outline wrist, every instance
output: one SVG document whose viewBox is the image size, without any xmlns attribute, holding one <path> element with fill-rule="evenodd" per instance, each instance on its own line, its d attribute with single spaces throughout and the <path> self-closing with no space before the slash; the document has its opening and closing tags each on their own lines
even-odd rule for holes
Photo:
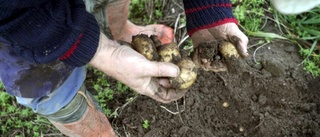
<svg viewBox="0 0 320 137">
<path fill-rule="evenodd" d="M 111 62 L 112 53 L 115 51 L 118 44 L 115 42 L 109 39 L 102 33 L 100 33 L 99 42 L 97 50 L 95 54 L 91 60 L 90 59 L 89 65 L 96 68 L 101 71 L 105 73 L 105 74 L 109 74 L 111 73 L 109 69 L 107 68 L 110 68 Z"/>
</svg>

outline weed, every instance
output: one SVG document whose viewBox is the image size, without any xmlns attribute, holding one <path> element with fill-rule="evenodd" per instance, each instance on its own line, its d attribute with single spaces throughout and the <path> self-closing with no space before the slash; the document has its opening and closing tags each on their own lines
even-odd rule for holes
<svg viewBox="0 0 320 137">
<path fill-rule="evenodd" d="M 92 73 L 92 74 L 94 77 L 87 80 L 86 83 L 86 84 L 90 90 L 95 93 L 94 96 L 95 98 L 99 103 L 103 111 L 106 115 L 108 117 L 112 116 L 116 116 L 117 115 L 116 113 L 118 112 L 113 112 L 107 105 L 114 99 L 114 95 L 117 94 L 130 91 L 130 88 L 127 86 L 118 81 L 116 81 L 108 76 L 102 72 L 90 67 L 88 67 L 88 73 Z M 91 85 L 93 89 L 90 89 Z"/>
<path fill-rule="evenodd" d="M 148 120 L 144 120 L 143 123 L 143 125 L 142 125 L 144 129 L 148 129 L 149 127 L 149 121 Z"/>
<path fill-rule="evenodd" d="M 157 20 L 158 20 L 164 16 L 163 12 L 162 12 L 164 7 L 163 5 L 163 1 L 159 0 L 151 0 L 153 1 L 145 0 L 132 0 L 130 6 L 130 11 L 135 11 L 129 13 L 129 19 L 134 22 L 138 24 L 144 25 L 157 22 Z"/>
<path fill-rule="evenodd" d="M 4 91 L 4 88 L 2 83 L 0 81 L 0 127 L 1 125 L 0 132 L 0 136 L 23 136 L 27 135 L 29 136 L 40 137 L 40 133 L 59 133 L 49 122 L 48 120 L 34 113 L 31 109 L 27 108 L 24 107 L 15 103 L 15 98 Z"/>
<path fill-rule="evenodd" d="M 280 22 L 288 27 L 284 27 L 285 32 L 289 35 L 286 36 L 289 38 L 300 45 L 300 53 L 304 60 L 302 63 L 306 71 L 316 77 L 320 75 L 320 67 L 319 46 L 318 42 L 320 38 L 320 26 L 319 28 L 320 21 L 320 17 L 318 16 L 320 13 L 320 7 L 318 7 L 308 12 L 296 15 L 283 15 L 276 12 L 275 13 L 278 18 L 279 22 Z"/>
<path fill-rule="evenodd" d="M 320 55 L 315 53 L 312 48 L 310 49 L 301 48 L 300 50 L 300 54 L 306 59 L 302 62 L 306 71 L 310 73 L 315 77 L 319 76 L 320 74 Z M 315 41 L 315 43 L 314 46 L 316 43 Z"/>
<path fill-rule="evenodd" d="M 270 42 L 274 39 L 280 39 L 287 40 L 291 41 L 300 45 L 300 52 L 301 56 L 305 59 L 302 64 L 303 64 L 306 71 L 310 73 L 315 77 L 319 76 L 320 74 L 319 51 L 319 44 L 315 44 L 320 38 L 320 26 L 319 28 L 320 20 L 320 6 L 308 12 L 296 15 L 285 15 L 281 14 L 275 10 L 273 10 L 273 7 L 264 8 L 269 4 L 263 0 L 254 0 L 250 1 L 240 0 L 231 0 L 234 6 L 233 11 L 235 16 L 239 22 L 239 26 L 245 31 L 247 35 L 255 37 L 260 37 L 265 38 L 266 41 Z M 266 19 L 273 20 L 281 33 L 282 34 L 278 34 L 267 32 L 262 32 L 264 25 L 263 19 L 266 20 Z M 273 14 L 270 17 L 266 16 L 266 11 Z"/>
<path fill-rule="evenodd" d="M 264 3 L 264 0 L 250 0 L 252 1 L 244 0 L 231 0 L 234 5 L 236 6 L 233 10 L 233 12 L 236 18 L 238 19 L 240 25 L 241 24 L 245 26 L 243 27 L 250 31 L 255 32 L 261 30 L 260 27 L 262 22 L 262 18 L 265 17 L 264 9 L 260 7 L 262 7 Z"/>
</svg>

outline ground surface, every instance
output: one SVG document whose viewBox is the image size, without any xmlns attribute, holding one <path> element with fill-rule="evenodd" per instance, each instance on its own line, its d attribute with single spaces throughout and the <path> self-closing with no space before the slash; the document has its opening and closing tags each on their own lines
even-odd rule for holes
<svg viewBox="0 0 320 137">
<path fill-rule="evenodd" d="M 237 74 L 231 74 L 227 72 L 217 73 L 200 71 L 196 82 L 183 99 L 177 101 L 169 104 L 163 104 L 156 102 L 146 96 L 141 96 L 131 103 L 124 107 L 118 118 L 112 120 L 116 126 L 116 130 L 123 136 L 130 134 L 131 136 L 162 137 L 176 136 L 179 137 L 192 137 L 201 136 L 205 137 L 222 136 L 294 136 L 298 137 L 307 136 L 320 136 L 319 125 L 320 121 L 319 106 L 320 104 L 319 79 L 311 79 L 298 65 L 302 61 L 298 55 L 295 46 L 285 43 L 278 42 L 267 45 L 259 50 L 255 57 L 259 61 L 263 62 L 261 66 L 255 64 L 251 55 L 246 61 L 248 68 L 241 73 Z M 143 128 L 142 124 L 144 120 L 148 120 L 150 125 L 148 129 Z M 163 108 L 164 107 L 176 113 L 180 109 L 181 114 L 173 114 Z M 229 105 L 227 108 L 222 106 L 226 101 Z"/>
<path fill-rule="evenodd" d="M 276 40 L 256 50 L 258 46 L 249 48 L 250 57 L 243 61 L 241 66 L 234 66 L 233 71 L 216 73 L 212 72 L 199 71 L 197 81 L 181 100 L 167 104 L 162 104 L 144 96 L 140 96 L 133 101 L 123 106 L 119 111 L 118 117 L 110 119 L 114 128 L 121 136 L 144 137 L 221 137 L 225 136 L 232 137 L 244 136 L 253 137 L 285 136 L 290 137 L 320 137 L 320 132 L 319 128 L 320 120 L 320 78 L 315 79 L 305 72 L 299 64 L 303 61 L 298 52 L 298 46 L 282 40 Z M 250 38 L 250 46 L 258 41 L 254 38 Z M 143 121 L 148 120 L 148 128 L 143 128 Z M 119 95 L 118 101 L 121 102 L 125 95 Z M 227 108 L 222 104 L 228 103 Z"/>
</svg>

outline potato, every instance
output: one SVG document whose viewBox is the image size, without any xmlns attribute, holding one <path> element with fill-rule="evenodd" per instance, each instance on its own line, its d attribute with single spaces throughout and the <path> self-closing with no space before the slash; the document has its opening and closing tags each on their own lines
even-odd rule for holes
<svg viewBox="0 0 320 137">
<path fill-rule="evenodd" d="M 159 59 L 159 55 L 158 54 L 154 43 L 151 38 L 144 34 L 138 34 L 140 35 L 133 36 L 132 39 L 132 46 L 136 51 L 140 53 L 148 59 L 148 60 L 155 61 Z"/>
<path fill-rule="evenodd" d="M 240 56 L 235 46 L 230 42 L 224 41 L 226 42 L 221 43 L 219 47 L 219 50 L 223 57 L 226 58 L 231 58 L 233 55 L 236 59 L 237 58 Z"/>
<path fill-rule="evenodd" d="M 244 72 L 249 69 L 248 68 L 247 63 L 245 63 L 245 60 L 241 59 L 239 59 L 240 54 L 239 54 L 237 49 L 232 43 L 228 42 L 224 42 L 220 45 L 219 49 L 221 53 L 222 57 L 223 55 L 223 60 L 227 67 L 228 72 L 231 74 L 240 74 Z"/>
<path fill-rule="evenodd" d="M 173 42 L 168 44 L 163 45 L 158 48 L 158 53 L 160 57 L 160 61 L 165 62 L 177 62 L 181 59 L 181 55 L 180 54 L 179 49 L 176 43 Z"/>
<path fill-rule="evenodd" d="M 139 35 L 133 36 L 132 41 L 132 47 L 138 52 L 145 56 L 148 60 L 155 61 L 167 62 L 171 62 L 177 65 L 180 69 L 180 73 L 177 77 L 173 78 L 169 78 L 169 80 L 172 85 L 172 87 L 177 89 L 184 90 L 190 88 L 195 81 L 197 76 L 197 70 L 196 66 L 192 60 L 186 57 L 187 58 L 182 58 L 178 47 L 176 43 L 172 42 L 173 43 L 163 45 L 161 46 L 157 49 L 155 45 L 159 45 L 159 41 L 156 36 L 147 37 L 149 36 L 142 34 Z"/>
<path fill-rule="evenodd" d="M 180 69 L 180 73 L 177 77 L 173 78 L 170 78 L 170 83 L 172 84 L 173 88 L 175 88 L 183 90 L 190 88 L 195 81 L 197 77 L 197 71 L 196 66 L 192 60 L 187 58 L 185 58 L 181 60 L 177 63 L 177 65 Z"/>
</svg>

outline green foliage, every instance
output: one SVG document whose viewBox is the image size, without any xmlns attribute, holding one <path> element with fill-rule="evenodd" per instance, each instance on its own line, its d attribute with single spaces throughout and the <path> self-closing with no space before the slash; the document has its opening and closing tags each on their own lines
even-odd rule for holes
<svg viewBox="0 0 320 137">
<path fill-rule="evenodd" d="M 315 54 L 312 50 L 308 49 L 301 48 L 300 51 L 300 53 L 305 59 L 303 63 L 305 70 L 310 73 L 315 77 L 319 76 L 320 74 L 320 56 L 319 54 Z"/>
<path fill-rule="evenodd" d="M 249 31 L 255 32 L 260 31 L 261 24 L 262 22 L 262 18 L 265 17 L 264 9 L 262 8 L 264 3 L 264 0 L 231 0 L 235 7 L 233 10 L 234 16 L 238 19 L 239 23 L 240 24 Z"/>
<path fill-rule="evenodd" d="M 148 120 L 144 120 L 143 123 L 143 125 L 142 125 L 144 129 L 148 129 L 149 127 L 149 121 Z"/>
<path fill-rule="evenodd" d="M 110 104 L 108 103 L 114 99 L 114 95 L 123 92 L 127 92 L 130 90 L 128 86 L 125 85 L 120 82 L 116 81 L 112 84 L 110 84 L 109 80 L 111 80 L 109 77 L 100 71 L 97 70 L 90 67 L 88 67 L 88 72 L 93 74 L 95 78 L 92 78 L 87 81 L 87 83 L 90 87 L 92 85 L 94 92 L 98 94 L 94 95 L 95 99 L 96 98 L 100 105 L 103 111 L 106 115 L 108 117 L 113 116 L 111 115 L 116 115 L 116 112 L 112 112 L 112 110 L 106 105 Z"/>
<path fill-rule="evenodd" d="M 48 121 L 48 120 L 37 115 L 30 109 L 16 104 L 15 98 L 4 91 L 4 88 L 2 83 L 0 81 L 0 127 L 1 125 L 0 132 L 0 136 L 4 136 L 2 137 L 9 136 L 24 136 L 26 135 L 36 137 L 40 137 L 40 133 L 51 133 L 49 132 L 59 133 Z"/>
<path fill-rule="evenodd" d="M 305 59 L 303 62 L 304 67 L 306 71 L 310 73 L 315 77 L 319 76 L 320 75 L 319 48 L 318 49 L 314 48 L 320 46 L 318 42 L 320 38 L 320 15 L 319 17 L 320 11 L 320 7 L 318 7 L 308 12 L 296 15 L 283 15 L 276 12 L 275 13 L 277 16 L 280 22 L 285 25 L 284 29 L 287 34 L 289 34 L 286 36 L 295 41 L 304 41 L 304 43 L 312 43 L 312 44 L 300 46 L 300 52 L 301 56 Z M 308 49 L 306 48 L 301 48 L 304 47 L 309 47 Z"/>
<path fill-rule="evenodd" d="M 164 15 L 162 11 L 163 9 L 162 1 L 160 0 L 132 0 L 130 6 L 129 19 L 134 22 L 138 24 L 144 25 L 157 22 L 157 20 L 161 19 Z"/>
<path fill-rule="evenodd" d="M 247 35 L 255 37 L 261 37 L 270 42 L 273 39 L 284 39 L 292 41 L 296 43 L 308 43 L 314 43 L 319 40 L 320 36 L 320 15 L 320 6 L 308 12 L 300 14 L 294 15 L 284 15 L 279 13 L 271 7 L 267 7 L 268 2 L 263 0 L 253 0 L 249 1 L 245 0 L 231 0 L 234 6 L 233 11 L 234 15 L 238 20 L 240 25 Z M 301 46 L 301 55 L 305 60 L 303 62 L 306 71 L 310 73 L 314 76 L 319 76 L 320 68 L 319 57 L 319 44 L 310 46 L 310 44 Z M 268 20 L 272 20 L 276 23 L 278 30 L 283 34 L 277 34 L 269 32 L 263 32 L 262 30 L 265 25 L 263 20 Z M 266 12 L 271 13 L 271 16 L 266 16 Z M 309 47 L 309 49 L 303 48 L 302 47 Z M 314 48 L 317 46 L 318 48 Z"/>
</svg>

